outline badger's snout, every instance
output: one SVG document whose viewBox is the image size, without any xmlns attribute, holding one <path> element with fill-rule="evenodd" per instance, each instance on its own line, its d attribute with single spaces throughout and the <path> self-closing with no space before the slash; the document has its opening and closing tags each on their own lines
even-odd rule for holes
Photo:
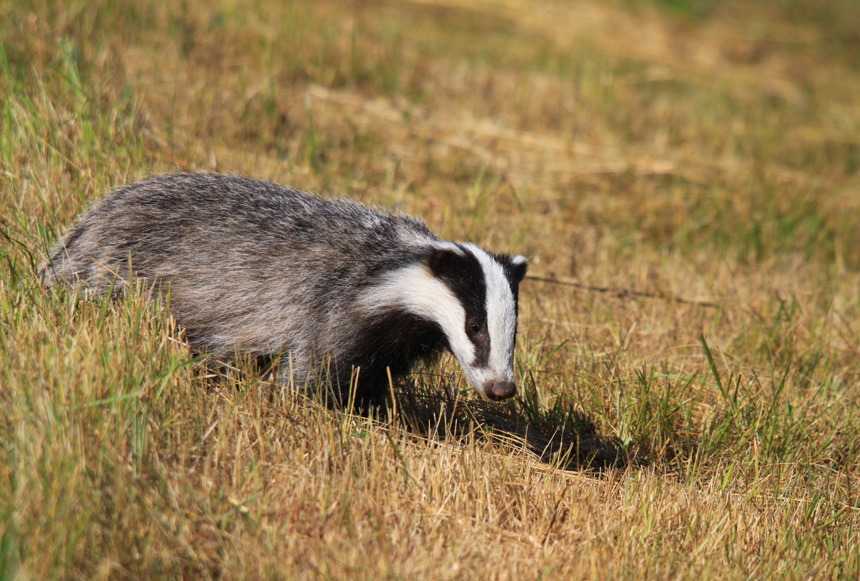
<svg viewBox="0 0 860 581">
<path fill-rule="evenodd" d="M 517 393 L 516 385 L 512 382 L 496 381 L 485 383 L 483 389 L 485 395 L 490 399 L 495 401 L 499 401 L 514 397 Z"/>
</svg>

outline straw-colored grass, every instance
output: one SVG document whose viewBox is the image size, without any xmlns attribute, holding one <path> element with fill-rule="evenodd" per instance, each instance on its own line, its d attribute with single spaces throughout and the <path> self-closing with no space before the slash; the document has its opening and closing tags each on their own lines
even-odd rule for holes
<svg viewBox="0 0 860 581">
<path fill-rule="evenodd" d="M 852 0 L 636 0 L 527 2 L 476 0 L 229 2 L 128 0 L 83 2 L 0 1 L 0 577 L 29 579 L 74 578 L 856 578 L 860 573 L 860 415 L 860 36 L 860 6 Z M 43 288 L 34 273 L 47 248 L 88 204 L 116 184 L 175 170 L 234 172 L 419 214 L 442 236 L 528 256 L 531 276 L 522 287 L 517 365 L 523 397 L 505 405 L 471 398 L 451 357 L 419 370 L 390 415 L 362 417 L 284 392 L 253 371 L 212 368 L 193 357 L 158 303 L 139 290 L 114 301 Z"/>
</svg>

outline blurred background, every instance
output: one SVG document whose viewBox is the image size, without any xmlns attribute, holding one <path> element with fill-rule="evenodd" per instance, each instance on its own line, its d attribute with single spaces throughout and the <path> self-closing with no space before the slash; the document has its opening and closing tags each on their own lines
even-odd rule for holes
<svg viewBox="0 0 860 581">
<path fill-rule="evenodd" d="M 185 168 L 242 172 L 322 192 L 341 193 L 423 214 L 444 235 L 526 250 L 541 271 L 586 277 L 596 264 L 676 253 L 698 264 L 718 256 L 744 264 L 795 258 L 856 269 L 860 264 L 858 108 L 860 6 L 850 0 L 677 0 L 549 1 L 420 0 L 397 2 L 153 2 L 128 0 L 79 3 L 7 2 L 2 9 L 6 91 L 51 98 L 51 126 L 42 129 L 41 140 L 70 161 L 69 176 L 81 188 L 98 188 L 149 173 Z M 95 172 L 78 158 L 95 146 L 109 156 Z M 7 157 L 4 162 L 22 172 L 35 161 Z M 106 144 L 101 125 L 109 125 L 115 144 Z M 63 220 L 80 207 L 61 208 Z M 7 102 L 7 124 L 15 108 Z"/>
</svg>

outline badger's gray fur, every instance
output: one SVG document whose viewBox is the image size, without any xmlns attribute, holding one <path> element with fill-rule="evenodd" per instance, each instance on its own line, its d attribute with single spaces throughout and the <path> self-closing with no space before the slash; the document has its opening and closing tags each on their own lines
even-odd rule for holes
<svg viewBox="0 0 860 581">
<path fill-rule="evenodd" d="M 347 200 L 330 200 L 243 177 L 209 174 L 184 174 L 150 178 L 118 189 L 91 208 L 55 247 L 41 270 L 46 283 L 82 284 L 89 290 L 123 289 L 131 272 L 164 292 L 169 288 L 171 312 L 185 329 L 187 340 L 197 350 L 225 354 L 244 353 L 258 357 L 281 356 L 280 377 L 298 386 L 318 387 L 320 369 L 327 369 L 336 396 L 344 398 L 358 368 L 358 400 L 375 403 L 388 393 L 388 369 L 394 378 L 408 372 L 412 364 L 447 347 L 458 358 L 474 388 L 494 400 L 515 396 L 513 357 L 517 319 L 518 286 L 526 271 L 526 258 L 488 253 L 472 245 L 440 241 L 422 222 L 406 215 L 375 210 Z"/>
</svg>

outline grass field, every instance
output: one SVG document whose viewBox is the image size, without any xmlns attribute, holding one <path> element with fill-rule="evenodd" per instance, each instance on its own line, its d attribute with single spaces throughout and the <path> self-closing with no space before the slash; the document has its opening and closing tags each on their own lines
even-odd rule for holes
<svg viewBox="0 0 860 581">
<path fill-rule="evenodd" d="M 286 578 L 578 579 L 587 578 L 853 579 L 860 576 L 860 23 L 860 4 L 852 0 L 557 0 L 265 1 L 0 0 L 0 578 Z M 418 397 L 386 420 L 355 416 L 282 392 L 252 372 L 213 373 L 178 342 L 170 320 L 139 291 L 119 301 L 81 299 L 42 288 L 34 269 L 74 217 L 111 187 L 148 175 L 181 170 L 234 172 L 419 214 L 442 236 L 528 256 L 532 277 L 522 284 L 517 368 L 524 396 L 508 404 L 445 399 L 446 385 L 461 376 L 450 356 L 415 376 Z"/>
</svg>

